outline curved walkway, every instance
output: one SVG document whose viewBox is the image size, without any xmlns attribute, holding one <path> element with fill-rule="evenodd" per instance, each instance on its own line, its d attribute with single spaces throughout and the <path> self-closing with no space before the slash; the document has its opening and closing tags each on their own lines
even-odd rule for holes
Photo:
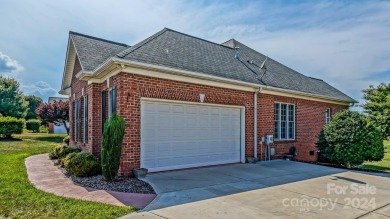
<svg viewBox="0 0 390 219">
<path fill-rule="evenodd" d="M 28 157 L 25 161 L 28 177 L 31 183 L 37 188 L 43 191 L 60 196 L 78 199 L 98 202 L 120 206 L 132 206 L 141 209 L 148 205 L 157 195 L 152 194 L 147 194 L 129 193 L 100 190 L 85 188 L 74 183 L 72 180 L 65 176 L 59 168 L 53 165 L 53 162 L 49 159 L 48 154 L 41 154 Z"/>
</svg>

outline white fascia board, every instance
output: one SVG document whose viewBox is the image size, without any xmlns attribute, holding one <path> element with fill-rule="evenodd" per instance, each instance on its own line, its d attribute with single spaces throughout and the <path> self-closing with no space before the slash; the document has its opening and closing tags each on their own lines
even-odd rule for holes
<svg viewBox="0 0 390 219">
<path fill-rule="evenodd" d="M 243 90 L 245 90 L 267 94 L 282 96 L 292 97 L 301 99 L 305 99 L 344 105 L 348 105 L 352 102 L 341 100 L 335 98 L 331 98 L 321 95 L 313 94 L 297 91 L 263 85 L 246 82 L 214 76 L 196 72 L 178 69 L 139 62 L 128 60 L 113 57 L 108 59 L 94 70 L 93 72 L 88 72 L 84 75 L 85 79 L 91 79 L 95 82 L 103 82 L 107 78 L 117 74 L 123 71 L 129 70 L 129 67 L 133 70 L 136 68 L 155 71 L 177 75 L 200 79 L 207 80 L 229 84 L 239 85 L 248 88 Z M 105 70 L 109 69 L 113 64 L 116 65 L 115 70 L 110 72 L 105 72 Z"/>
</svg>

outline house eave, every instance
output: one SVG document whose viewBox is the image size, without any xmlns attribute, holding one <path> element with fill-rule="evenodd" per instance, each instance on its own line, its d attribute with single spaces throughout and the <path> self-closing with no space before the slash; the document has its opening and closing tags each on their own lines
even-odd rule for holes
<svg viewBox="0 0 390 219">
<path fill-rule="evenodd" d="M 314 94 L 286 89 L 269 86 L 246 82 L 225 78 L 209 75 L 202 73 L 178 69 L 139 62 L 113 57 L 108 59 L 93 71 L 81 71 L 75 76 L 82 80 L 87 80 L 95 82 L 102 82 L 107 78 L 119 73 L 127 67 L 140 68 L 140 69 L 163 72 L 172 74 L 176 75 L 180 75 L 193 78 L 196 78 L 236 85 L 246 87 L 251 91 L 256 92 L 261 91 L 261 93 L 268 94 L 292 97 L 297 98 L 304 98 L 308 99 L 328 102 L 336 104 L 345 105 L 349 105 L 357 102 L 348 101 L 316 94 Z"/>
</svg>

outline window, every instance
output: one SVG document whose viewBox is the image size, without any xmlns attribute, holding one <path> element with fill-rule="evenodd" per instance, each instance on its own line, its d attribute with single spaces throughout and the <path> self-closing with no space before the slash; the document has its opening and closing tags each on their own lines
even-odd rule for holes
<svg viewBox="0 0 390 219">
<path fill-rule="evenodd" d="M 76 116 L 75 107 L 75 102 L 72 102 L 72 113 L 73 111 L 72 116 L 72 140 L 75 141 L 76 139 L 76 123 L 75 118 L 76 118 L 75 114 Z"/>
<path fill-rule="evenodd" d="M 331 108 L 326 108 L 326 112 L 325 117 L 326 124 L 328 124 L 330 122 L 331 118 Z"/>
<path fill-rule="evenodd" d="M 80 141 L 81 129 L 81 99 L 77 99 L 79 100 L 76 100 L 75 111 L 75 141 Z"/>
<path fill-rule="evenodd" d="M 291 104 L 277 103 L 275 103 L 274 112 L 274 139 L 279 140 L 294 140 L 295 138 L 295 105 Z"/>
<path fill-rule="evenodd" d="M 83 134 L 84 138 L 84 143 L 88 143 L 88 96 L 85 96 L 84 99 L 84 130 L 83 128 L 84 132 Z"/>
<path fill-rule="evenodd" d="M 108 116 L 110 117 L 112 113 L 115 113 L 116 111 L 116 88 L 114 87 L 109 91 L 108 104 Z"/>
</svg>

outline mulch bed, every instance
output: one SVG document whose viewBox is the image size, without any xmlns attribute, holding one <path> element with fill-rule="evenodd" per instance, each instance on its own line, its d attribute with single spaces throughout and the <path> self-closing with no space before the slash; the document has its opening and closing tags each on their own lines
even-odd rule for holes
<svg viewBox="0 0 390 219">
<path fill-rule="evenodd" d="M 106 181 L 102 175 L 91 176 L 87 177 L 79 177 L 72 175 L 67 176 L 74 182 L 84 187 L 103 190 L 123 192 L 132 193 L 155 194 L 153 188 L 147 183 L 141 180 L 135 178 L 127 177 L 117 177 L 117 179 L 113 181 Z"/>
<path fill-rule="evenodd" d="M 86 177 L 78 177 L 70 173 L 64 168 L 58 165 L 58 161 L 54 159 L 54 164 L 58 166 L 66 176 L 70 178 L 73 182 L 81 186 L 93 189 L 122 192 L 132 193 L 151 194 L 156 194 L 152 186 L 145 182 L 136 178 L 129 177 L 123 176 L 118 176 L 116 180 L 110 181 L 105 180 L 102 175 L 98 175 Z"/>
</svg>

